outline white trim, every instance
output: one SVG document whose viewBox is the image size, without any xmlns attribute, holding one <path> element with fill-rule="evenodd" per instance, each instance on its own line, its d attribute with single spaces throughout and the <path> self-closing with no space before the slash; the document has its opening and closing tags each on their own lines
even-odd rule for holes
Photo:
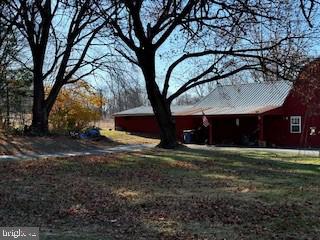
<svg viewBox="0 0 320 240">
<path fill-rule="evenodd" d="M 290 116 L 290 133 L 294 133 L 293 134 L 297 133 L 301 133 L 302 122 L 301 117 L 302 116 Z M 292 127 L 293 128 L 294 127 L 299 127 L 299 130 L 297 131 L 293 131 Z M 298 120 L 298 123 L 293 123 L 293 120 Z"/>
</svg>

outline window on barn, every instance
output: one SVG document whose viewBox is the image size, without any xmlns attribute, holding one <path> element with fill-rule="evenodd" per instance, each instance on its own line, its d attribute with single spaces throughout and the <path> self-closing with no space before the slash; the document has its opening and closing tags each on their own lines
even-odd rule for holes
<svg viewBox="0 0 320 240">
<path fill-rule="evenodd" d="M 293 133 L 301 133 L 301 116 L 291 116 L 290 119 L 290 132 Z"/>
</svg>

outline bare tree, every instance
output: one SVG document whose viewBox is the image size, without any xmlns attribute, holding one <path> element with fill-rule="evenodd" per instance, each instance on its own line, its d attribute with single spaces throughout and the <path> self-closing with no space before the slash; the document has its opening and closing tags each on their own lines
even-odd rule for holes
<svg viewBox="0 0 320 240">
<path fill-rule="evenodd" d="M 320 1 L 316 0 L 300 0 L 300 7 L 302 11 L 302 13 L 305 19 L 308 23 L 310 27 L 313 27 L 313 20 L 314 14 L 318 11 L 316 11 L 319 6 L 320 2 Z"/>
<path fill-rule="evenodd" d="M 0 31 L 1 29 L 0 36 L 0 49 L 4 49 L 4 45 L 5 45 L 8 38 L 12 36 L 13 23 L 17 18 L 17 14 L 13 15 L 9 13 L 8 8 L 8 1 L 1 1 L 0 4 L 0 16 L 7 16 L 4 18 L 1 17 L 0 26 Z M 2 58 L 3 54 L 1 54 L 1 56 Z"/>
<path fill-rule="evenodd" d="M 12 15 L 8 14 L 7 5 L 9 4 L 6 2 L 0 2 L 0 16 L 4 15 L 8 17 L 5 19 L 1 18 L 0 25 L 0 98 L 1 102 L 0 107 L 0 124 L 2 123 L 3 113 L 5 112 L 6 117 L 5 120 L 5 126 L 8 127 L 10 123 L 10 106 L 9 101 L 11 93 L 10 92 L 10 81 L 9 76 L 12 69 L 10 69 L 14 63 L 14 60 L 19 53 L 21 49 L 16 35 L 17 35 L 12 23 L 17 17 L 16 15 Z"/>
<path fill-rule="evenodd" d="M 173 104 L 178 105 L 193 105 L 199 101 L 200 99 L 200 97 L 196 95 L 193 95 L 189 93 L 185 93 L 176 98 L 174 102 L 173 103 Z M 198 91 L 200 96 L 202 95 L 201 89 Z"/>
<path fill-rule="evenodd" d="M 291 1 L 265 0 L 261 1 L 221 0 L 216 1 L 174 0 L 157 0 L 153 1 L 145 0 L 119 0 L 113 2 L 113 8 L 106 10 L 103 5 L 98 4 L 99 12 L 103 17 L 111 20 L 109 25 L 117 42 L 116 51 L 126 59 L 140 68 L 143 74 L 148 96 L 161 132 L 161 140 L 160 147 L 173 148 L 177 146 L 175 127 L 175 123 L 171 113 L 170 106 L 173 100 L 188 90 L 206 83 L 221 80 L 248 70 L 256 70 L 266 72 L 269 68 L 273 71 L 277 61 L 269 58 L 267 53 L 279 46 L 286 46 L 287 43 L 301 37 L 294 33 L 291 21 L 295 16 L 297 1 Z M 168 59 L 174 59 L 163 75 L 157 71 L 157 64 L 161 59 L 166 54 Z M 172 85 L 177 85 L 176 78 L 180 84 L 173 91 Z M 183 73 L 188 68 L 190 74 Z M 178 77 L 173 76 L 180 72 Z M 117 13 L 111 16 L 113 12 Z"/>
<path fill-rule="evenodd" d="M 146 94 L 140 80 L 138 75 L 133 72 L 129 72 L 123 69 L 116 72 L 109 72 L 108 77 L 103 80 L 106 84 L 105 90 L 107 98 L 107 102 L 108 102 L 106 111 L 108 115 L 112 115 L 113 113 L 118 112 L 132 108 L 141 106 L 146 104 Z"/>
<path fill-rule="evenodd" d="M 30 67 L 33 74 L 33 109 L 32 128 L 35 133 L 44 133 L 48 132 L 48 117 L 54 103 L 62 87 L 66 84 L 73 83 L 93 73 L 99 66 L 99 61 L 103 56 L 92 51 L 93 45 L 97 44 L 97 35 L 105 25 L 105 20 L 101 21 L 98 17 L 93 14 L 92 4 L 92 0 L 81 0 L 73 1 L 57 0 L 53 1 L 49 0 L 13 0 L 6 3 L 6 14 L 1 14 L 0 18 L 11 23 L 22 35 L 27 40 L 30 58 L 27 53 L 25 57 L 21 62 Z M 46 82 L 51 84 L 50 92 L 45 92 L 45 88 Z M 31 60 L 31 65 L 26 61 L 29 57 Z M 16 17 L 12 19 L 8 18 L 11 15 Z"/>
<path fill-rule="evenodd" d="M 14 54 L 16 42 L 12 33 L 12 24 L 10 24 L 10 22 L 2 20 L 1 18 L 0 25 L 0 91 L 2 91 L 5 87 L 5 76 L 6 70 L 10 62 L 11 55 Z M 6 8 L 6 3 L 1 1 L 0 6 L 0 15 L 7 15 Z M 10 17 L 10 21 L 12 20 Z"/>
</svg>

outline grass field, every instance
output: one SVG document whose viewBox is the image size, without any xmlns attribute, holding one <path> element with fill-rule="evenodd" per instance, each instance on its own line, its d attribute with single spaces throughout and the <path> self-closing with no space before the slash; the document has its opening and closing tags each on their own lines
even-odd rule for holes
<svg viewBox="0 0 320 240">
<path fill-rule="evenodd" d="M 38 137 L 20 136 L 8 135 L 0 132 L 0 155 L 32 154 L 45 153 L 52 153 L 74 151 L 79 151 L 96 150 L 103 149 L 121 144 L 155 144 L 155 145 L 159 143 L 159 139 L 148 136 L 142 136 L 131 134 L 126 132 L 104 129 L 101 132 L 101 134 L 109 138 L 111 138 L 113 142 L 107 141 L 106 140 L 94 141 L 91 139 L 73 139 L 68 136 L 56 136 Z"/>
<path fill-rule="evenodd" d="M 136 153 L 127 153 L 95 157 L 86 157 L 50 160 L 10 162 L 0 162 L 0 226 L 40 226 L 42 235 L 40 239 L 87 239 L 91 240 L 104 239 L 318 239 L 320 235 L 320 158 L 297 157 L 267 153 L 244 152 L 238 153 L 201 151 L 186 149 L 175 151 L 153 149 L 144 152 Z"/>
<path fill-rule="evenodd" d="M 146 136 L 140 135 L 142 136 L 136 135 L 136 134 L 123 131 L 119 131 L 113 130 L 103 129 L 101 132 L 101 134 L 107 137 L 112 139 L 115 143 L 124 144 L 157 144 L 161 141 L 159 139 L 151 136 Z"/>
</svg>

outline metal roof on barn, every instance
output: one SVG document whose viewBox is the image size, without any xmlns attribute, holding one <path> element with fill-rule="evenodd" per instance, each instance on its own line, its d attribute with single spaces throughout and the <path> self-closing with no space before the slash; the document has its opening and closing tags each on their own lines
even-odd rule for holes
<svg viewBox="0 0 320 240">
<path fill-rule="evenodd" d="M 220 115 L 243 114 L 256 114 L 265 112 L 282 106 L 292 87 L 292 83 L 285 81 L 279 81 L 273 82 L 252 83 L 233 85 L 220 85 L 217 87 L 207 96 L 204 99 L 194 106 L 194 108 L 200 108 L 204 109 L 204 113 L 208 115 Z"/>
<path fill-rule="evenodd" d="M 229 115 L 252 114 L 260 114 L 282 106 L 292 87 L 292 83 L 287 81 L 278 81 L 276 82 L 248 83 L 246 84 L 222 85 L 218 85 L 212 92 L 199 102 L 193 106 L 172 106 L 171 108 L 173 116 L 200 115 L 204 112 L 207 115 Z M 141 106 L 141 107 L 131 109 L 121 112 L 115 114 L 115 116 L 134 116 L 141 115 L 139 116 L 153 115 L 152 107 Z"/>
<path fill-rule="evenodd" d="M 154 115 L 153 110 L 151 106 L 142 106 L 134 108 L 119 112 L 114 114 L 116 116 L 150 116 Z M 171 106 L 171 110 L 173 115 L 175 115 L 179 113 L 177 112 L 182 112 L 187 110 L 193 107 L 194 106 L 188 106 L 174 105 L 176 106 Z"/>
</svg>

